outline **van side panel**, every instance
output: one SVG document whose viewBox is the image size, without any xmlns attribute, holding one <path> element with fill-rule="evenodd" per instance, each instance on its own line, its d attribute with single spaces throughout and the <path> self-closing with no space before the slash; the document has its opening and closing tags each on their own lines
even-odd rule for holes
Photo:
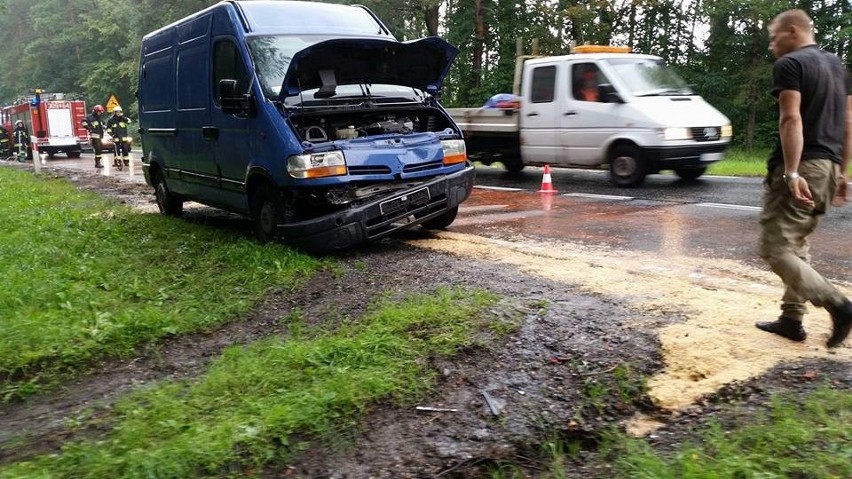
<svg viewBox="0 0 852 479">
<path fill-rule="evenodd" d="M 184 153 L 180 158 L 181 179 L 185 182 L 190 192 L 198 193 L 206 187 L 216 187 L 218 174 L 209 142 L 204 140 L 203 127 L 209 125 L 209 107 L 210 87 L 205 73 L 209 71 L 210 42 L 209 36 L 212 13 L 206 13 L 177 26 L 176 73 L 174 80 L 177 97 L 175 117 L 181 128 L 177 138 L 178 150 Z"/>
<path fill-rule="evenodd" d="M 147 38 L 143 44 L 139 78 L 139 104 L 140 128 L 144 133 L 142 145 L 143 155 L 146 159 L 156 161 L 165 168 L 164 175 L 169 176 L 168 170 L 173 164 L 169 155 L 175 150 L 175 136 L 177 131 L 173 113 L 175 102 L 174 77 L 174 30 L 165 30 Z M 174 183 L 173 188 L 175 192 L 180 192 L 182 186 Z"/>
</svg>

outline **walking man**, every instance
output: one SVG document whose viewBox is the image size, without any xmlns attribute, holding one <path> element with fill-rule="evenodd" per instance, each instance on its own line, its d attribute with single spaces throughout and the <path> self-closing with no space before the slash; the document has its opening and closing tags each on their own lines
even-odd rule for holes
<svg viewBox="0 0 852 479">
<path fill-rule="evenodd" d="M 816 306 L 825 308 L 831 315 L 832 333 L 827 343 L 828 348 L 838 347 L 846 338 L 852 326 L 852 302 L 810 266 L 808 238 L 832 204 L 839 206 L 845 202 L 847 194 L 847 173 L 852 151 L 852 80 L 838 57 L 819 48 L 815 41 L 812 21 L 803 10 L 789 10 L 780 14 L 769 24 L 770 50 L 777 59 L 773 69 L 773 94 L 777 99 L 779 107 L 779 141 L 769 160 L 761 219 L 760 255 L 783 281 L 785 288 L 782 300 L 780 317 L 776 321 L 756 323 L 758 328 L 799 342 L 807 338 L 802 323 L 808 301 Z"/>
<path fill-rule="evenodd" d="M 92 108 L 92 113 L 84 118 L 81 122 L 83 126 L 87 129 L 94 152 L 95 167 L 99 169 L 103 167 L 101 162 L 102 156 L 102 147 L 101 142 L 104 132 L 104 125 L 102 119 L 102 115 L 105 111 L 103 105 L 97 104 Z"/>
<path fill-rule="evenodd" d="M 13 133 L 14 145 L 13 143 L 15 154 L 19 162 L 23 162 L 27 159 L 29 159 L 31 154 L 28 150 L 30 142 L 30 136 L 22 120 L 16 120 L 15 127 Z"/>
</svg>

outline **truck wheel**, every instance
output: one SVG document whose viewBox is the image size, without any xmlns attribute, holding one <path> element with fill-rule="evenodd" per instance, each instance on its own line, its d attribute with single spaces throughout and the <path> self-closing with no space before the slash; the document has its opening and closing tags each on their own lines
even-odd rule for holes
<svg viewBox="0 0 852 479">
<path fill-rule="evenodd" d="M 609 165 L 610 169 L 610 178 L 612 183 L 620 187 L 633 187 L 642 183 L 647 173 L 647 164 L 637 147 L 630 145 L 621 145 L 614 148 L 611 153 Z"/>
<path fill-rule="evenodd" d="M 81 151 L 70 151 L 66 153 L 68 158 L 80 158 L 81 155 Z"/>
<path fill-rule="evenodd" d="M 426 229 L 443 229 L 452 224 L 456 217 L 458 212 L 458 205 L 448 210 L 441 215 L 430 220 L 426 221 L 422 223 L 422 227 Z"/>
<path fill-rule="evenodd" d="M 513 173 L 517 173 L 523 170 L 525 166 L 520 158 L 514 158 L 510 159 L 503 159 L 501 160 L 505 167 L 508 172 Z"/>
<path fill-rule="evenodd" d="M 178 196 L 171 193 L 168 188 L 164 176 L 158 172 L 154 177 L 155 195 L 158 207 L 161 214 L 172 216 L 181 216 L 183 209 L 183 202 Z"/>
<path fill-rule="evenodd" d="M 284 216 L 284 205 L 280 195 L 276 194 L 273 188 L 267 185 L 262 185 L 256 189 L 251 199 L 251 212 L 254 225 L 256 238 L 259 243 L 264 244 L 273 240 L 276 236 L 276 227 L 282 220 Z"/>
<path fill-rule="evenodd" d="M 706 167 L 699 167 L 695 168 L 680 168 L 674 169 L 677 176 L 684 180 L 688 181 L 697 179 L 705 173 L 707 169 Z"/>
</svg>

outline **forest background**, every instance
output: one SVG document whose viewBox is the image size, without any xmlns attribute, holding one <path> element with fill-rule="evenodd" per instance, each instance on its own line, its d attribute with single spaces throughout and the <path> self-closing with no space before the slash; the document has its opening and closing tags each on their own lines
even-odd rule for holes
<svg viewBox="0 0 852 479">
<path fill-rule="evenodd" d="M 533 38 L 537 39 L 541 55 L 568 54 L 573 43 L 628 45 L 636 52 L 662 56 L 696 91 L 733 120 L 736 144 L 748 149 L 770 145 L 777 129 L 777 113 L 770 92 L 772 58 L 768 51 L 767 21 L 780 11 L 799 7 L 810 13 L 817 27 L 817 43 L 838 55 L 852 68 L 852 0 L 798 1 L 754 0 L 420 0 L 362 0 L 329 2 L 363 4 L 372 9 L 401 41 L 439 34 L 461 50 L 445 84 L 442 100 L 445 106 L 479 106 L 494 93 L 511 92 L 518 38 L 529 55 Z M 89 105 L 106 102 L 110 94 L 115 94 L 135 117 L 138 56 L 142 37 L 149 32 L 217 2 L 213 0 L 0 0 L 0 103 L 8 104 L 38 88 L 86 100 Z"/>
</svg>

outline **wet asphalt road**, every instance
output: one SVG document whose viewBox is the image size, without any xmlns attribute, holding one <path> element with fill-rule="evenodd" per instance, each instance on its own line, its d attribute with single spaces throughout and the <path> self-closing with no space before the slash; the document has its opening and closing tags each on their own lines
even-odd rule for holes
<svg viewBox="0 0 852 479">
<path fill-rule="evenodd" d="M 547 239 L 562 239 L 596 245 L 652 252 L 662 255 L 678 255 L 737 260 L 764 267 L 756 252 L 756 242 L 758 237 L 762 178 L 703 177 L 693 182 L 685 182 L 672 175 L 651 175 L 642 186 L 630 189 L 617 188 L 609 184 L 606 172 L 551 168 L 552 183 L 558 194 L 540 194 L 543 168 L 528 168 L 518 174 L 509 174 L 497 167 L 478 167 L 475 193 L 462 206 L 458 219 L 450 228 L 454 231 L 500 237 L 522 236 Z M 843 207 L 833 209 L 824 219 L 811 241 L 813 266 L 830 279 L 852 281 L 852 203 Z"/>
<path fill-rule="evenodd" d="M 551 175 L 556 194 L 540 194 L 543 168 L 529 167 L 517 174 L 509 174 L 500 167 L 485 167 L 478 164 L 475 191 L 462 206 L 457 219 L 448 229 L 458 232 L 519 240 L 523 238 L 570 241 L 629 250 L 655 252 L 661 255 L 678 255 L 737 260 L 765 268 L 756 251 L 762 178 L 703 177 L 691 182 L 685 182 L 672 175 L 650 175 L 640 187 L 627 189 L 611 186 L 605 171 L 552 168 Z M 811 241 L 813 265 L 829 279 L 852 282 L 852 202 L 843 207 L 833 209 L 824 219 Z M 60 155 L 48 165 L 62 168 L 94 171 L 91 153 L 79 159 L 66 159 Z M 140 168 L 135 168 L 132 177 L 127 169 L 111 174 L 125 181 L 144 183 Z M 134 152 L 134 165 L 138 165 L 138 152 Z"/>
</svg>

